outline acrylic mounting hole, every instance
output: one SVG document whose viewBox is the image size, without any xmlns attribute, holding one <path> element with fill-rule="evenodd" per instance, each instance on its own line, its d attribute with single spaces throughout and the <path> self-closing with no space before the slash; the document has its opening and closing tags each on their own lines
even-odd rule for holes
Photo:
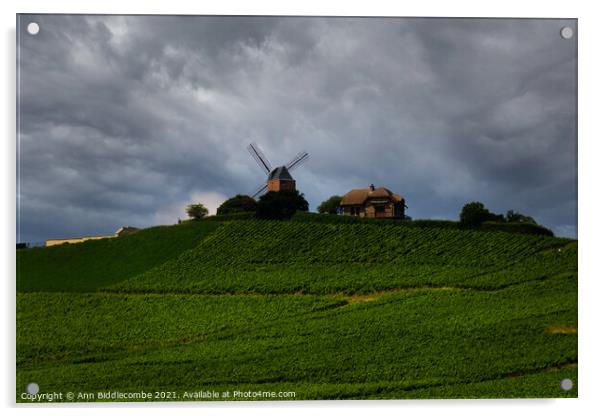
<svg viewBox="0 0 602 416">
<path fill-rule="evenodd" d="M 39 391 L 39 385 L 36 383 L 29 383 L 26 387 L 26 392 L 33 395 L 37 394 Z"/>
<path fill-rule="evenodd" d="M 573 387 L 573 383 L 571 379 L 566 378 L 561 381 L 560 385 L 563 390 L 568 391 L 572 389 Z"/>
<path fill-rule="evenodd" d="M 560 32 L 561 37 L 564 39 L 571 39 L 573 36 L 573 29 L 570 27 L 563 27 Z"/>
<path fill-rule="evenodd" d="M 35 22 L 32 22 L 27 25 L 27 32 L 32 35 L 36 35 L 39 33 L 40 29 L 40 28 L 39 24 Z"/>
</svg>

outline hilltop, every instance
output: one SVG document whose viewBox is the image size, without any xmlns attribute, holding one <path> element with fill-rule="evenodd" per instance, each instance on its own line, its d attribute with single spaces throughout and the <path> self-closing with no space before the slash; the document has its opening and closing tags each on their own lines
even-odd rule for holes
<svg viewBox="0 0 602 416">
<path fill-rule="evenodd" d="M 143 292 L 243 293 L 247 292 L 288 293 L 300 292 L 322 294 L 335 292 L 358 293 L 409 287 L 444 286 L 492 289 L 539 278 L 553 270 L 558 273 L 572 270 L 576 246 L 566 239 L 499 232 L 396 226 L 382 226 L 378 224 L 334 224 L 290 221 L 286 222 L 250 220 L 229 222 L 223 225 L 194 248 L 136 277 L 112 286 L 109 290 Z"/>
</svg>

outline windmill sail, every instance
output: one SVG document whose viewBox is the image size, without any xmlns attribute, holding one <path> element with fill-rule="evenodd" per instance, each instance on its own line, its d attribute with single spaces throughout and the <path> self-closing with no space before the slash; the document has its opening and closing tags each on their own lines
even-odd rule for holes
<svg viewBox="0 0 602 416">
<path fill-rule="evenodd" d="M 268 160 L 260 149 L 257 144 L 251 142 L 247 148 L 253 157 L 262 169 L 268 174 L 272 171 L 272 167 Z"/>
<path fill-rule="evenodd" d="M 267 189 L 267 184 L 262 184 L 255 192 L 252 196 L 252 198 L 257 198 L 257 197 L 262 195 Z"/>
<path fill-rule="evenodd" d="M 286 168 L 290 171 L 296 168 L 302 164 L 309 158 L 309 154 L 306 152 L 301 152 L 295 156 L 288 164 L 287 162 Z"/>
</svg>

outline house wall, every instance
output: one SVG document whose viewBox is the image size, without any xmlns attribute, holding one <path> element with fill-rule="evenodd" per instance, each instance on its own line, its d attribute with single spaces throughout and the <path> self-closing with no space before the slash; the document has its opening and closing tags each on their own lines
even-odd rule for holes
<svg viewBox="0 0 602 416">
<path fill-rule="evenodd" d="M 360 207 L 359 217 L 376 217 L 376 210 L 375 206 L 368 200 L 365 205 Z M 385 205 L 385 217 L 396 217 L 395 203 L 390 202 Z M 352 215 L 352 206 L 343 206 L 343 215 Z M 403 212 L 403 208 L 398 208 L 398 216 L 402 217 Z M 378 205 L 384 205 L 379 203 Z"/>
<path fill-rule="evenodd" d="M 347 215 L 351 216 L 352 214 L 352 209 L 358 206 L 343 206 L 343 215 Z M 360 210 L 359 215 L 360 217 L 364 217 L 365 215 L 365 209 L 363 206 L 359 206 Z"/>
<path fill-rule="evenodd" d="M 371 217 L 376 217 L 376 208 L 377 204 L 379 206 L 384 205 L 385 207 L 384 217 L 394 217 L 395 213 L 394 207 L 394 203 L 388 202 L 390 203 L 383 204 L 381 203 L 373 204 L 369 201 L 367 201 L 366 204 L 366 216 Z"/>
<path fill-rule="evenodd" d="M 109 238 L 113 238 L 116 236 L 113 235 L 109 236 L 91 236 L 75 238 L 61 239 L 56 239 L 46 240 L 45 245 L 46 247 L 68 243 L 70 244 L 81 243 L 88 240 L 95 240 Z"/>
</svg>

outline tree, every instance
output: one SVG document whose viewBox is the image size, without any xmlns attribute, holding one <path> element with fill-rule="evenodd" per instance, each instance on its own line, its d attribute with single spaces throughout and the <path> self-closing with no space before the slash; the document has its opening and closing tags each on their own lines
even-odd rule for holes
<svg viewBox="0 0 602 416">
<path fill-rule="evenodd" d="M 187 206 L 186 211 L 189 217 L 196 220 L 202 219 L 204 217 L 208 214 L 208 210 L 207 209 L 203 204 L 199 203 L 200 204 L 192 204 Z"/>
<path fill-rule="evenodd" d="M 240 194 L 227 200 L 223 203 L 217 209 L 217 215 L 223 215 L 242 212 L 255 212 L 257 208 L 257 202 L 251 197 L 247 195 L 240 195 Z"/>
<path fill-rule="evenodd" d="M 485 207 L 483 203 L 479 202 L 471 202 L 464 205 L 460 214 L 460 225 L 468 227 L 479 227 L 482 223 L 486 221 L 490 221 L 499 222 L 504 220 L 504 216 L 492 213 Z"/>
<path fill-rule="evenodd" d="M 520 213 L 513 210 L 509 210 L 506 214 L 505 219 L 506 222 L 513 223 L 527 223 L 531 224 L 538 225 L 537 223 L 532 217 L 521 214 Z"/>
<path fill-rule="evenodd" d="M 302 194 L 300 194 L 298 190 L 286 190 L 288 191 L 269 192 L 263 195 L 258 202 L 256 214 L 258 218 L 267 219 L 289 219 L 297 211 L 308 211 L 308 203 Z"/>
<path fill-rule="evenodd" d="M 328 199 L 322 202 L 318 207 L 318 212 L 321 213 L 338 214 L 339 210 L 340 203 L 343 197 L 337 195 L 333 195 Z"/>
</svg>

